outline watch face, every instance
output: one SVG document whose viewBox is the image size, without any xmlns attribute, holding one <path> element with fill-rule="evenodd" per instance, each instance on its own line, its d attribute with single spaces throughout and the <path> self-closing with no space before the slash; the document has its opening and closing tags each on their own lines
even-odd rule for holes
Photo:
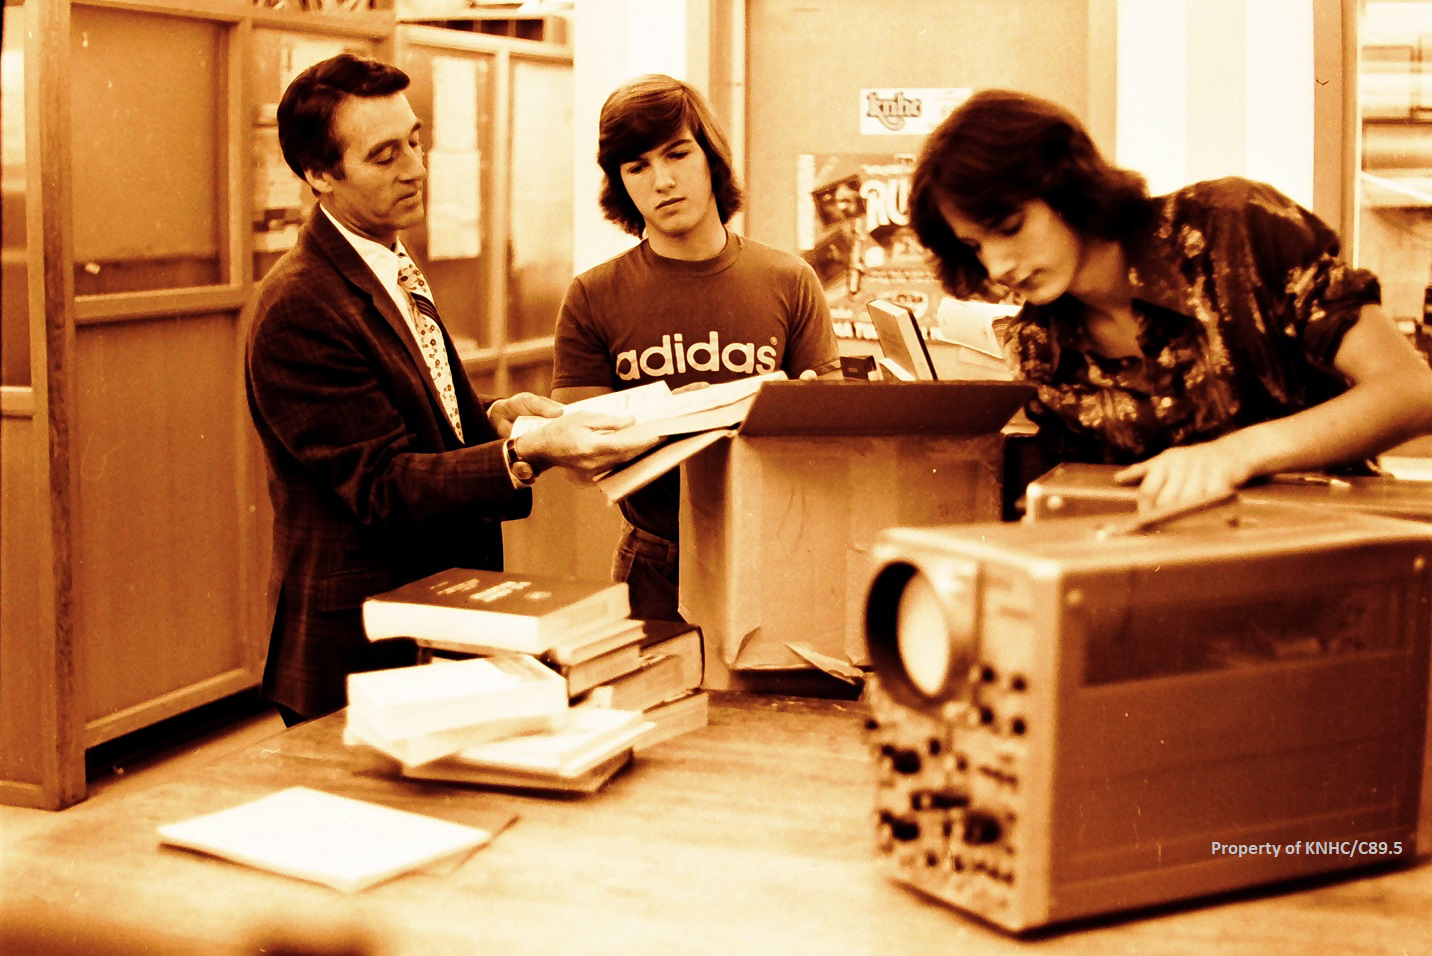
<svg viewBox="0 0 1432 956">
<path fill-rule="evenodd" d="M 524 484 L 532 483 L 535 479 L 535 471 L 529 463 L 518 458 L 515 448 L 515 442 L 509 440 L 504 447 L 504 453 L 509 470 L 516 480 Z"/>
</svg>

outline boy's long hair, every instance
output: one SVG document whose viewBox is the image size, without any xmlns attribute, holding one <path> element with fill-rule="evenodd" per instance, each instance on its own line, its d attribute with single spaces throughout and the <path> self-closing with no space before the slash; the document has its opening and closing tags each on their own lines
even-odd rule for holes
<svg viewBox="0 0 1432 956">
<path fill-rule="evenodd" d="M 709 108 L 694 87 L 665 75 L 649 74 L 630 81 L 611 93 L 601 109 L 597 160 L 605 176 L 599 202 L 607 218 L 632 236 L 642 236 L 646 223 L 621 181 L 621 166 L 670 141 L 686 128 L 704 152 L 711 172 L 712 189 L 723 225 L 740 209 L 744 197 L 732 171 L 730 146 Z"/>
<path fill-rule="evenodd" d="M 303 180 L 307 171 L 332 173 L 336 178 L 343 178 L 342 150 L 333 133 L 333 120 L 338 109 L 349 96 L 380 97 L 404 91 L 410 83 L 408 75 L 398 67 L 370 58 L 342 53 L 313 65 L 299 74 L 285 90 L 277 109 L 279 143 L 286 163 Z"/>
<path fill-rule="evenodd" d="M 939 206 L 947 202 L 973 221 L 992 227 L 1013 215 L 1026 201 L 1043 200 L 1079 237 L 1123 242 L 1149 222 L 1152 213 L 1144 177 L 1106 162 L 1075 114 L 1053 102 L 1019 92 L 985 89 L 974 94 L 941 123 L 924 144 L 912 177 L 909 206 L 911 226 L 922 243 L 932 254 L 945 290 L 958 297 L 990 295 L 990 277 L 973 250 L 953 234 Z"/>
</svg>

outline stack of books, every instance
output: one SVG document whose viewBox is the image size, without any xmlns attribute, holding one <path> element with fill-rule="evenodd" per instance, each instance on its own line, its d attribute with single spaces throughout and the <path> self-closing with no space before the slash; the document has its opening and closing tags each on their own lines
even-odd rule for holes
<svg viewBox="0 0 1432 956">
<path fill-rule="evenodd" d="M 700 630 L 688 625 L 631 620 L 626 584 L 453 568 L 368 599 L 362 608 L 368 639 L 411 638 L 420 646 L 425 664 L 350 676 L 347 740 L 381 750 L 401 763 L 404 775 L 502 786 L 587 791 L 602 786 L 635 751 L 707 723 Z"/>
<path fill-rule="evenodd" d="M 630 669 L 582 691 L 577 698 L 578 702 L 625 710 L 639 710 L 653 726 L 635 745 L 639 750 L 706 725 L 708 717 L 708 696 L 701 688 L 704 668 L 702 634 L 698 627 L 680 622 L 642 621 L 636 647 L 636 662 Z"/>
<path fill-rule="evenodd" d="M 422 647 L 471 654 L 512 652 L 541 656 L 559 647 L 568 648 L 590 643 L 612 643 L 612 635 L 632 625 L 627 585 L 609 582 L 451 568 L 366 599 L 362 609 L 365 632 L 370 641 L 401 637 L 414 638 Z"/>
<path fill-rule="evenodd" d="M 566 723 L 568 704 L 565 686 L 560 677 L 528 655 L 509 654 L 350 674 L 347 683 L 346 735 L 381 751 L 405 765 L 418 765 L 475 745 L 515 735 L 556 731 Z"/>
<path fill-rule="evenodd" d="M 581 792 L 596 791 L 629 762 L 636 742 L 651 726 L 640 713 L 592 706 L 573 706 L 562 728 L 548 733 L 513 736 L 458 751 L 450 756 L 416 766 L 403 765 L 402 774 L 411 778 L 521 789 Z"/>
<path fill-rule="evenodd" d="M 349 675 L 344 742 L 349 745 L 370 747 L 395 760 L 404 776 L 525 789 L 590 792 L 603 786 L 630 758 L 637 740 L 653 728 L 640 711 L 571 706 L 562 677 L 528 654 L 495 654 Z"/>
</svg>

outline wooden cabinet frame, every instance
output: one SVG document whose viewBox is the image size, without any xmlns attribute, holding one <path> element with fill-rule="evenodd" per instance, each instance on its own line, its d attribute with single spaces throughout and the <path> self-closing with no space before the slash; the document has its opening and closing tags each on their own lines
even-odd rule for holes
<svg viewBox="0 0 1432 956">
<path fill-rule="evenodd" d="M 232 0 L 25 0 L 26 199 L 31 385 L 0 392 L 0 433 L 4 472 L 0 624 L 0 803 L 57 809 L 84 799 L 86 748 L 256 685 L 268 638 L 265 593 L 269 540 L 262 460 L 243 405 L 242 357 L 247 304 L 253 290 L 251 99 L 247 80 L 254 27 L 362 40 L 386 56 L 394 23 L 391 9 L 322 15 L 262 9 Z M 217 173 L 222 282 L 209 286 L 86 296 L 74 294 L 71 15 L 80 7 L 175 17 L 217 25 L 222 32 L 218 114 L 224 145 Z M 212 583 L 213 593 L 160 594 L 182 610 L 172 633 L 118 633 L 128 626 L 101 616 L 101 605 L 121 594 L 123 575 L 140 582 L 164 573 L 143 563 L 109 570 L 130 555 L 96 547 L 128 532 L 94 535 L 95 498 L 104 509 L 115 495 L 134 503 L 137 537 L 149 532 L 143 508 L 162 509 L 168 490 L 133 483 L 109 485 L 85 463 L 98 431 L 111 438 L 133 422 L 116 420 L 131 409 L 105 407 L 105 398 L 90 395 L 86 370 L 96 354 L 121 364 L 167 335 L 183 336 L 180 348 L 202 336 L 216 346 L 206 361 L 205 394 L 215 394 L 226 419 L 213 422 L 208 442 L 211 483 L 225 534 L 216 539 L 157 541 L 137 549 L 142 557 L 164 552 L 180 567 L 195 554 L 218 553 L 231 573 Z M 96 686 L 144 683 L 139 699 L 96 702 Z M 189 633 L 184 624 L 216 596 L 213 633 Z M 228 641 L 211 663 L 201 652 L 185 663 L 183 642 L 213 640 Z M 99 675 L 117 659 L 126 672 Z M 167 402 L 182 408 L 186 396 L 170 393 Z"/>
</svg>

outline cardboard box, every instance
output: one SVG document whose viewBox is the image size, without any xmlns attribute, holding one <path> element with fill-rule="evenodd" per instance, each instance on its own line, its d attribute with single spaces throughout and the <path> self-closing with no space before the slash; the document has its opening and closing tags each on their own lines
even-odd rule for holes
<svg viewBox="0 0 1432 956">
<path fill-rule="evenodd" d="M 683 463 L 680 600 L 683 614 L 706 635 L 706 687 L 742 686 L 741 674 L 811 668 L 821 656 L 848 666 L 865 664 L 862 621 L 870 546 L 877 533 L 888 527 L 998 520 L 1002 512 L 1003 426 L 1034 391 L 1028 385 L 1004 382 L 849 383 L 821 381 L 771 383 L 762 387 L 744 423 L 734 436 L 705 448 Z"/>
</svg>

